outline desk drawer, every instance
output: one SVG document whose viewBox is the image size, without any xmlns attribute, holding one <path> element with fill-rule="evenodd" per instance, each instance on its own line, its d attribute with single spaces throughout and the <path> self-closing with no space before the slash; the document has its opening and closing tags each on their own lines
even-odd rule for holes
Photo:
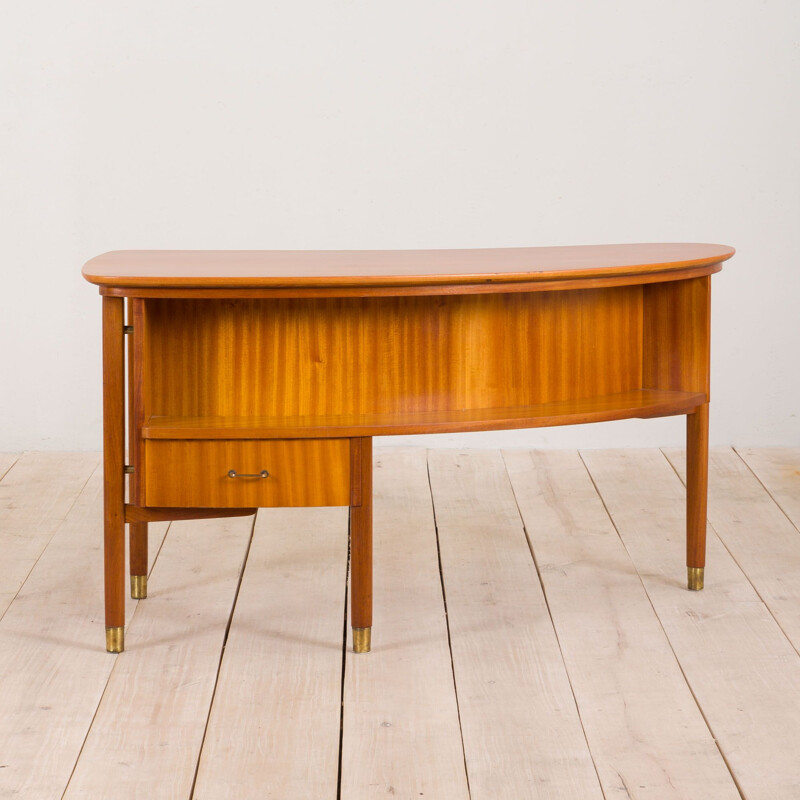
<svg viewBox="0 0 800 800">
<path fill-rule="evenodd" d="M 217 507 L 341 506 L 350 504 L 350 439 L 271 440 L 147 440 L 145 444 L 145 485 L 146 505 L 152 507 Z M 231 469 L 239 474 L 258 474 L 265 470 L 269 473 L 268 477 L 229 477 Z"/>
</svg>

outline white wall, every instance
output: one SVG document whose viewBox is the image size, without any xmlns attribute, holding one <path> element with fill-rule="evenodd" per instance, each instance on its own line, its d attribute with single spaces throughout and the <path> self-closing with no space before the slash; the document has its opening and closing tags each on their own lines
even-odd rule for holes
<svg viewBox="0 0 800 800">
<path fill-rule="evenodd" d="M 4 4 L 0 38 L 0 450 L 100 447 L 100 298 L 79 276 L 84 260 L 112 248 L 373 248 L 511 246 L 640 241 L 709 241 L 734 245 L 740 252 L 714 280 L 712 439 L 718 444 L 800 444 L 800 280 L 800 4 L 795 0 L 539 0 L 240 2 L 30 0 Z M 684 430 L 680 419 L 426 439 L 432 444 L 629 446 L 679 443 Z"/>
</svg>

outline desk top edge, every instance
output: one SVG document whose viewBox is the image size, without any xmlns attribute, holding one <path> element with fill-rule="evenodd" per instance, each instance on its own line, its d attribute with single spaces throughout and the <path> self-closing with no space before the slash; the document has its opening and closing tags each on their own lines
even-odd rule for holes
<svg viewBox="0 0 800 800">
<path fill-rule="evenodd" d="M 180 288 L 293 288 L 423 286 L 458 284 L 511 283 L 610 277 L 675 271 L 718 264 L 732 257 L 736 250 L 726 245 L 693 243 L 590 245 L 547 247 L 441 250 L 357 250 L 343 251 L 241 250 L 141 250 L 111 251 L 89 260 L 82 269 L 85 280 L 103 287 L 168 289 Z"/>
</svg>

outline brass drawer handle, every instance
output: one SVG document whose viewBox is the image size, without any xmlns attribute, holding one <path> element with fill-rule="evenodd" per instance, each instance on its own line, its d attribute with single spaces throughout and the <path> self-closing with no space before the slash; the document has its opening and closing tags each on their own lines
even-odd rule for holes
<svg viewBox="0 0 800 800">
<path fill-rule="evenodd" d="M 245 474 L 237 473 L 235 470 L 231 469 L 227 474 L 229 478 L 262 478 L 264 479 L 269 477 L 269 473 L 267 470 L 263 470 L 259 473 L 255 474 Z"/>
</svg>

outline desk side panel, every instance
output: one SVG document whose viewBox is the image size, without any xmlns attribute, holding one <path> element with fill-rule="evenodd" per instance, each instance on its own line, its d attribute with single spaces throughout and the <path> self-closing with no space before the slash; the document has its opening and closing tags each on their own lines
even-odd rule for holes
<svg viewBox="0 0 800 800">
<path fill-rule="evenodd" d="M 643 286 L 643 388 L 705 393 L 709 397 L 710 342 L 710 275 L 693 279 Z"/>
</svg>

